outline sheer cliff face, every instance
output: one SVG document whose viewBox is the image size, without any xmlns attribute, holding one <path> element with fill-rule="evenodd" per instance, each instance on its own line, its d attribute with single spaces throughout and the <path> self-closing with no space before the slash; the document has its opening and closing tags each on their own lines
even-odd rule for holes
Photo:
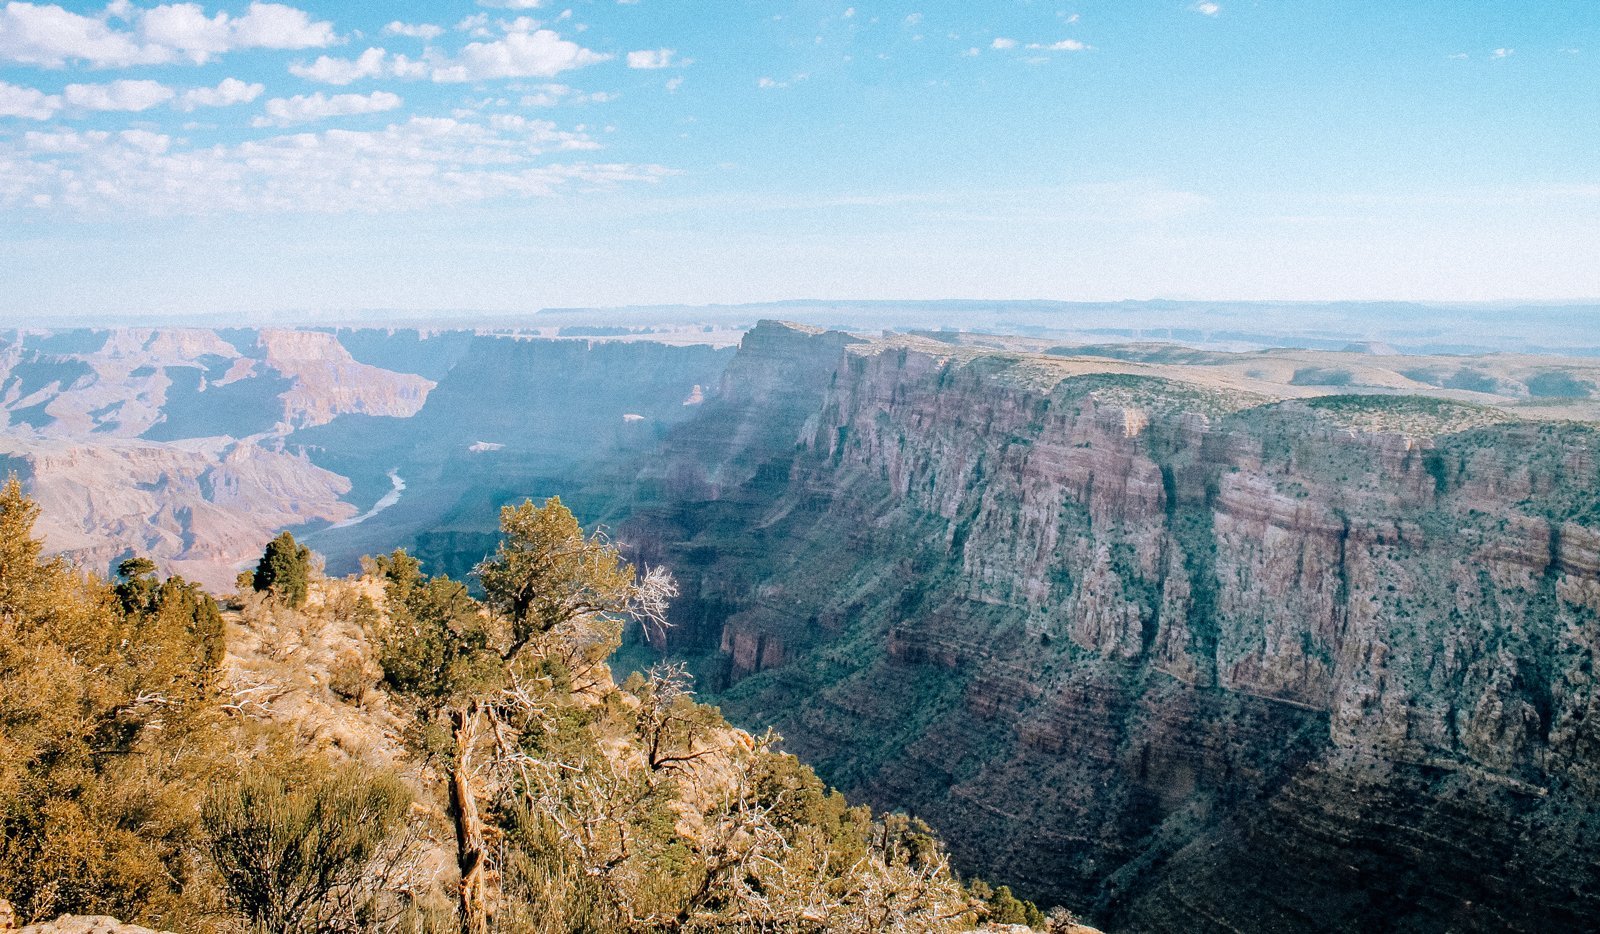
<svg viewBox="0 0 1600 934">
<path fill-rule="evenodd" d="M 719 401 L 669 438 L 665 461 L 647 474 L 639 515 L 624 531 L 686 578 L 677 644 L 728 685 L 719 700 L 736 718 L 777 724 L 793 748 L 844 789 L 930 817 L 954 840 L 967 867 L 1127 929 L 1499 929 L 1581 924 L 1599 910 L 1600 712 L 1592 661 L 1600 646 L 1600 434 L 1588 426 L 1517 423 L 1499 411 L 1428 399 L 1349 397 L 1277 402 L 1251 389 L 1156 380 L 1129 368 L 971 351 L 915 341 L 854 344 L 765 325 L 740 350 L 749 363 L 809 345 L 816 367 L 782 393 L 741 389 L 737 359 Z M 714 444 L 728 425 L 758 425 L 783 443 Z"/>
</svg>

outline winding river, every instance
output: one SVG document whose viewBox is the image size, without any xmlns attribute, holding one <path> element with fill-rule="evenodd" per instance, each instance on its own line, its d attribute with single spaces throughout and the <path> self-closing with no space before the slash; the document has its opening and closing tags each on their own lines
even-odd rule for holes
<svg viewBox="0 0 1600 934">
<path fill-rule="evenodd" d="M 324 531 L 351 527 L 362 523 L 394 505 L 399 501 L 406 487 L 405 481 L 400 476 L 396 468 L 390 470 L 387 474 L 392 484 L 392 489 L 381 498 L 366 512 L 358 516 L 335 523 L 327 527 Z"/>
</svg>

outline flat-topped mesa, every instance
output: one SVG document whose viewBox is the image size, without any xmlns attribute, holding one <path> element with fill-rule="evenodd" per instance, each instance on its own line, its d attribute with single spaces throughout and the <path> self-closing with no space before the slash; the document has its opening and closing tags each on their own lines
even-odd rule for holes
<svg viewBox="0 0 1600 934">
<path fill-rule="evenodd" d="M 1269 929 L 1275 912 L 1327 908 L 1344 925 L 1379 917 L 1332 897 L 1341 885 L 1310 865 L 1363 865 L 1397 890 L 1416 884 L 1471 917 L 1560 920 L 1587 908 L 1497 886 L 1452 850 L 1480 846 L 1483 825 L 1509 827 L 1496 860 L 1557 861 L 1539 821 L 1600 827 L 1600 687 L 1594 671 L 1600 636 L 1600 432 L 1588 424 L 1518 422 L 1501 407 L 1401 395 L 1323 395 L 1252 378 L 1117 360 L 992 351 L 911 336 L 858 341 L 764 324 L 728 368 L 722 407 L 669 436 L 656 472 L 719 478 L 642 515 L 636 527 L 685 580 L 677 645 L 724 653 L 725 709 L 775 724 L 827 777 L 884 805 L 910 807 L 942 824 L 973 871 L 1020 879 L 1030 893 L 1090 906 L 1137 929 L 1171 927 L 1209 916 L 1243 929 Z M 1597 846 L 1589 844 L 1535 887 L 1546 894 L 1600 862 Z M 1382 823 L 1408 825 L 1453 843 L 1404 856 Z M 1239 848 L 1258 825 L 1273 840 L 1274 866 Z M 732 425 L 743 434 L 738 448 L 707 442 Z M 1361 777 L 1370 808 L 1340 796 Z M 780 381 L 761 371 L 775 352 L 788 368 Z M 1545 795 L 1513 809 L 1501 793 Z M 1191 844 L 1215 858 L 1175 860 Z"/>
</svg>

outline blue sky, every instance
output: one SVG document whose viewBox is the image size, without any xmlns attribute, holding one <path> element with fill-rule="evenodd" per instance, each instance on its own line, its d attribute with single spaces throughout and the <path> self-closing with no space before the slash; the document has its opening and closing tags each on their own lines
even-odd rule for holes
<svg viewBox="0 0 1600 934">
<path fill-rule="evenodd" d="M 1600 3 L 1582 2 L 1307 2 L 1303 0 L 825 3 L 509 0 L 445 3 L 0 3 L 0 316 L 21 325 L 32 315 L 334 312 L 371 308 L 516 311 L 568 305 L 824 298 L 1582 299 L 1600 296 Z"/>
</svg>

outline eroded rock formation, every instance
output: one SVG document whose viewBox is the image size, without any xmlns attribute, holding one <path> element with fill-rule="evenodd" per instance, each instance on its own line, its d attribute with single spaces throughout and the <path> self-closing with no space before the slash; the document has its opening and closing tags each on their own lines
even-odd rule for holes
<svg viewBox="0 0 1600 934">
<path fill-rule="evenodd" d="M 669 435 L 661 460 L 646 469 L 625 535 L 647 559 L 672 562 L 686 584 L 672 645 L 726 687 L 718 699 L 737 721 L 775 724 L 825 777 L 880 806 L 909 808 L 940 827 L 970 870 L 1013 881 L 1024 894 L 1087 908 L 1104 927 L 1129 930 L 1580 929 L 1600 915 L 1600 723 L 1593 656 L 1600 651 L 1600 433 L 1590 425 L 1518 422 L 1499 410 L 1427 398 L 1344 396 L 1281 402 L 1253 386 L 1166 378 L 1127 368 L 897 339 L 864 343 L 767 324 L 752 332 L 704 415 Z M 796 362 L 781 392 L 746 382 L 772 354 Z"/>
</svg>

